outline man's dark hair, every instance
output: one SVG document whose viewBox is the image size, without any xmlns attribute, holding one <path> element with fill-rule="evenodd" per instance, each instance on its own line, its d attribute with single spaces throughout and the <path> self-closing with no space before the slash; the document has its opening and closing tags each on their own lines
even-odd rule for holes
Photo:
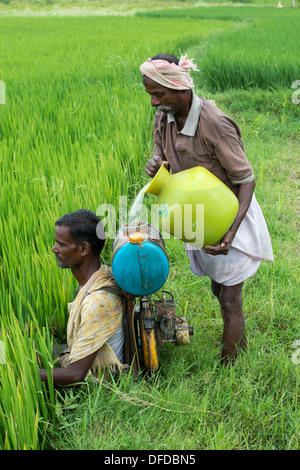
<svg viewBox="0 0 300 470">
<path fill-rule="evenodd" d="M 177 57 L 170 54 L 168 54 L 160 53 L 151 58 L 151 60 L 166 60 L 170 63 L 175 63 L 177 66 L 179 63 L 179 59 Z"/>
<path fill-rule="evenodd" d="M 88 242 L 94 255 L 100 255 L 105 242 L 105 231 L 102 223 L 95 213 L 85 209 L 81 209 L 67 214 L 66 214 L 55 222 L 55 226 L 65 226 L 69 228 L 69 235 L 79 244 L 85 241 Z"/>
</svg>

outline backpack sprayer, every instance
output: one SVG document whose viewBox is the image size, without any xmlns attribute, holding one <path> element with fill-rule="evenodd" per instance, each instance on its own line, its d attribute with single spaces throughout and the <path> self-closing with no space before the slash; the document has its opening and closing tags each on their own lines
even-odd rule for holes
<svg viewBox="0 0 300 470">
<path fill-rule="evenodd" d="M 193 328 L 188 325 L 187 320 L 176 315 L 175 301 L 173 295 L 166 291 L 162 291 L 162 296 L 157 300 L 152 301 L 151 295 L 157 292 L 166 282 L 169 272 L 169 261 L 166 252 L 164 242 L 160 233 L 156 228 L 145 222 L 140 222 L 134 225 L 124 224 L 116 235 L 113 247 L 112 270 L 115 280 L 125 294 L 127 306 L 124 317 L 125 351 L 124 357 L 127 364 L 133 364 L 133 371 L 144 370 L 148 372 L 156 372 L 159 367 L 159 358 L 158 347 L 166 343 L 172 343 L 178 346 L 190 343 L 190 337 L 193 333 Z"/>
</svg>

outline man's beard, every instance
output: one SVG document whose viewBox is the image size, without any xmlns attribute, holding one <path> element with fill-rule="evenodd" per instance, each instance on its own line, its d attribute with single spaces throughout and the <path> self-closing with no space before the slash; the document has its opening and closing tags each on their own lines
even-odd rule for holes
<svg viewBox="0 0 300 470">
<path fill-rule="evenodd" d="M 160 106 L 156 106 L 155 109 L 163 112 L 168 114 L 173 112 L 171 107 L 162 105 Z"/>
<path fill-rule="evenodd" d="M 60 268 L 63 269 L 69 268 L 69 266 L 65 265 L 62 259 L 57 255 L 56 254 L 57 263 Z"/>
</svg>

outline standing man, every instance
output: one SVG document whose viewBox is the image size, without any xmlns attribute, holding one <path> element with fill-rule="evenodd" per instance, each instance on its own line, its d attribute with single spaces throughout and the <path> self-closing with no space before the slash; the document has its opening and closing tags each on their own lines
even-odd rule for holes
<svg viewBox="0 0 300 470">
<path fill-rule="evenodd" d="M 63 367 L 53 369 L 53 379 L 54 387 L 69 385 L 84 380 L 89 372 L 96 374 L 99 366 L 104 372 L 107 367 L 113 371 L 122 370 L 124 338 L 122 321 L 124 305 L 122 293 L 114 281 L 110 268 L 101 264 L 100 256 L 105 240 L 103 227 L 99 219 L 93 212 L 86 210 L 79 210 L 65 215 L 56 221 L 55 238 L 55 244 L 52 249 L 57 258 L 58 266 L 63 269 L 69 268 L 78 282 L 78 292 L 74 301 L 68 305 L 69 313 L 67 332 L 68 353 L 62 361 Z M 47 383 L 47 370 L 40 370 L 41 380 Z"/>
<path fill-rule="evenodd" d="M 196 166 L 203 166 L 217 177 L 232 190 L 239 200 L 239 208 L 236 218 L 228 231 L 216 246 L 206 246 L 199 250 L 191 249 L 187 243 L 185 248 L 190 260 L 190 266 L 193 273 L 201 276 L 208 275 L 211 279 L 211 288 L 213 293 L 219 300 L 224 323 L 222 353 L 221 357 L 224 364 L 230 362 L 237 356 L 238 348 L 246 346 L 245 325 L 242 303 L 242 294 L 243 282 L 256 272 L 262 260 L 273 261 L 272 248 L 268 231 L 263 215 L 254 195 L 255 182 L 252 167 L 245 155 L 239 126 L 211 102 L 197 96 L 193 90 L 194 84 L 190 74 L 190 69 L 196 70 L 196 65 L 185 56 L 180 59 L 168 54 L 161 54 L 146 60 L 140 67 L 145 91 L 151 96 L 151 104 L 157 111 L 154 118 L 154 156 L 146 164 L 146 173 L 152 178 L 163 163 L 174 173 Z"/>
</svg>

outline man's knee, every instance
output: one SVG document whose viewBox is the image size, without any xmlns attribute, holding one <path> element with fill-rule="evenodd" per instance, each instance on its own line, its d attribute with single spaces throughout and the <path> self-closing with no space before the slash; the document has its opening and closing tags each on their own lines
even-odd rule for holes
<svg viewBox="0 0 300 470">
<path fill-rule="evenodd" d="M 241 284 L 237 286 L 222 286 L 218 297 L 221 308 L 224 314 L 228 313 L 232 313 L 235 311 L 242 311 L 242 286 Z"/>
</svg>

